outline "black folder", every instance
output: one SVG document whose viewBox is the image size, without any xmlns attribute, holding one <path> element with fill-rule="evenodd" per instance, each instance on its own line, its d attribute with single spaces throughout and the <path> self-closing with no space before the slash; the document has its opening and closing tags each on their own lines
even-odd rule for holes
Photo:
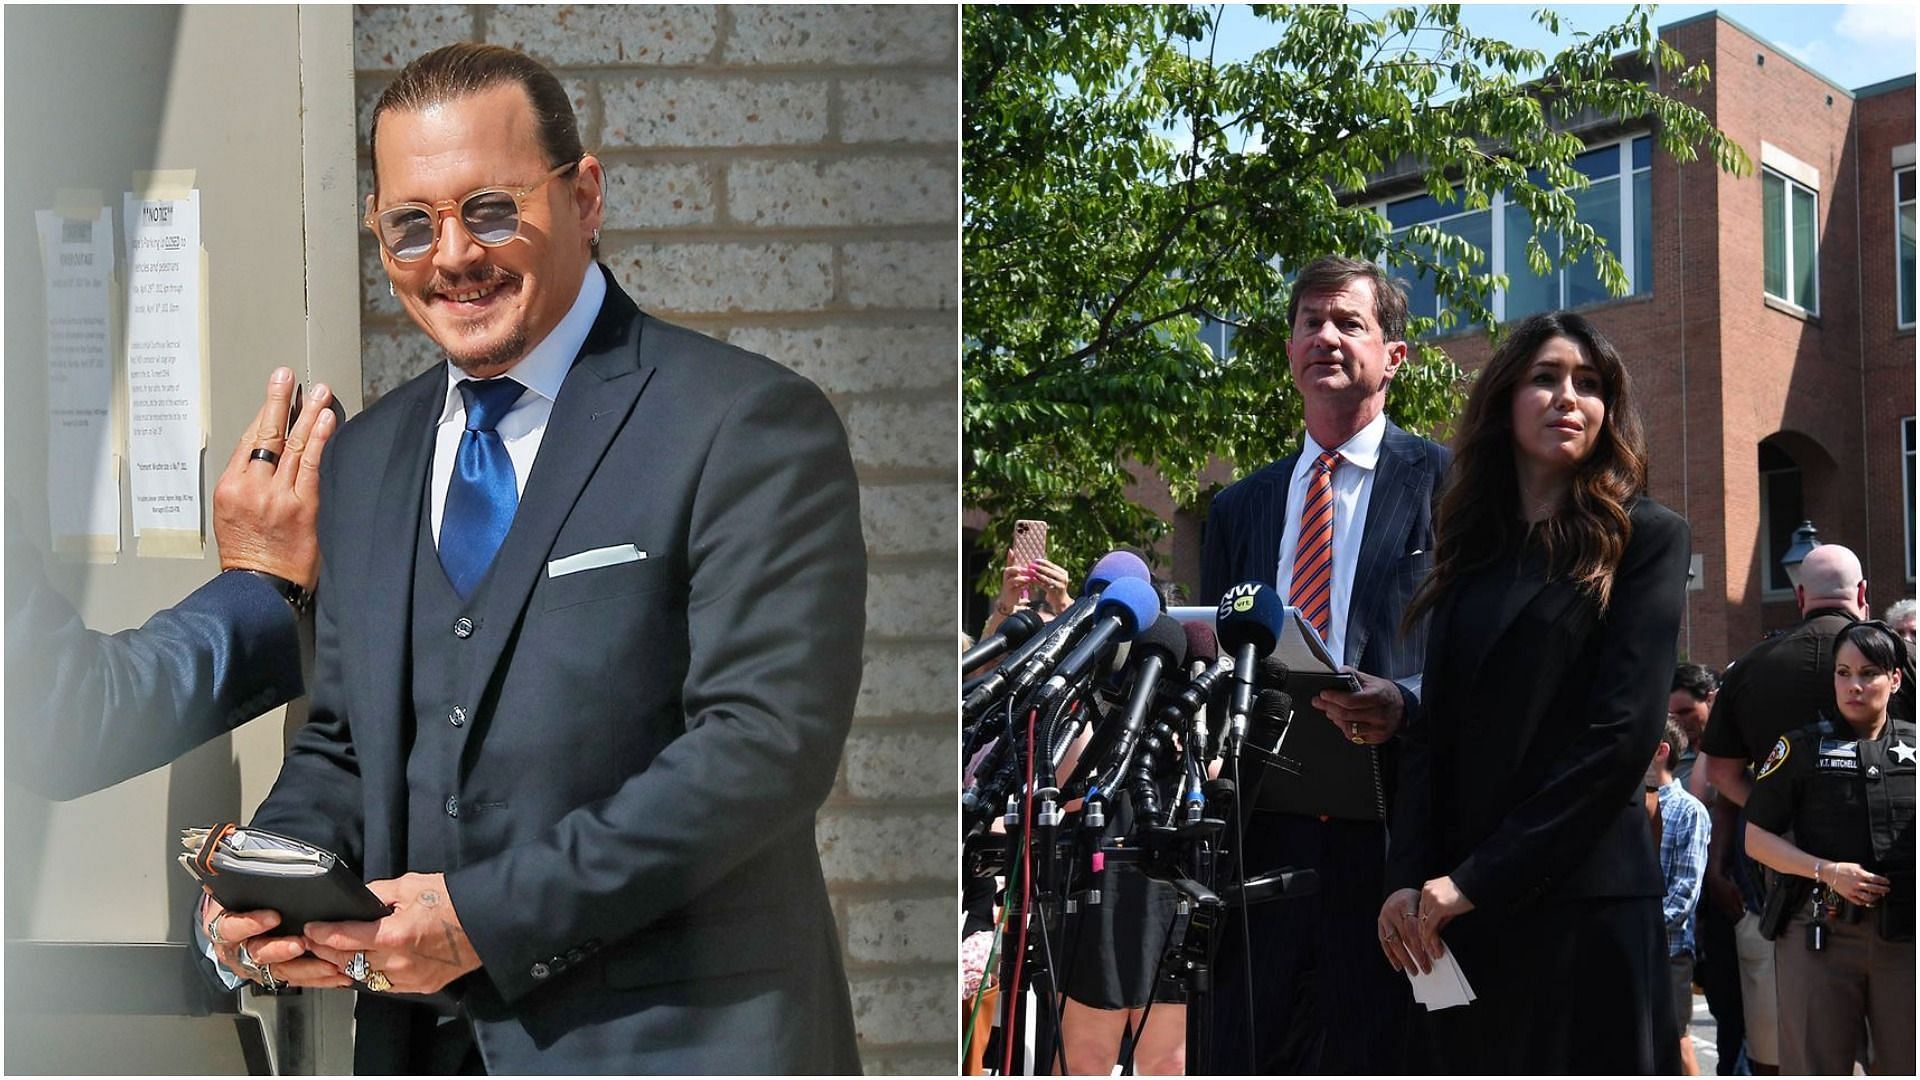
<svg viewBox="0 0 1920 1080">
<path fill-rule="evenodd" d="M 228 911 L 274 910 L 283 917 L 274 934 L 298 934 L 309 921 L 373 921 L 387 915 L 389 906 L 374 895 L 344 859 L 322 848 L 276 833 L 228 823 L 205 829 L 184 829 L 181 842 L 188 850 L 179 861 Z"/>
</svg>

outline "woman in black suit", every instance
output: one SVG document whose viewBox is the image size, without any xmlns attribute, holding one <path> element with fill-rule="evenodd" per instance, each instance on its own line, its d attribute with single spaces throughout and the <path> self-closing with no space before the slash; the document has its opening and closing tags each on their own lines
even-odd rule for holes
<svg viewBox="0 0 1920 1080">
<path fill-rule="evenodd" d="M 1558 312 L 1532 317 L 1514 328 L 1473 387 L 1455 442 L 1454 476 L 1438 516 L 1434 572 L 1407 611 L 1409 621 L 1431 612 L 1421 714 L 1410 718 L 1390 841 L 1387 897 L 1377 922 L 1381 946 L 1394 968 L 1424 970 L 1450 950 L 1477 997 L 1471 1004 L 1427 1013 L 1438 1070 L 1449 1072 L 1676 1072 L 1679 1031 L 1673 1030 L 1661 909 L 1662 879 L 1641 800 L 1642 779 L 1663 725 L 1689 558 L 1689 529 L 1681 518 L 1645 496 L 1645 450 L 1627 371 L 1611 344 L 1580 315 Z"/>
</svg>

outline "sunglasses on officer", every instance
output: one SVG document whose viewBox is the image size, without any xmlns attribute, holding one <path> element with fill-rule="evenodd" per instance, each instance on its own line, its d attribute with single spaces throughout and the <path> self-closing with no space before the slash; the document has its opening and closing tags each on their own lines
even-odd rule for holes
<svg viewBox="0 0 1920 1080">
<path fill-rule="evenodd" d="M 370 209 L 364 224 L 375 233 L 388 255 L 399 262 L 415 262 L 427 256 L 438 242 L 440 218 L 452 214 L 475 243 L 491 248 L 504 246 L 518 236 L 527 198 L 534 192 L 581 163 L 574 160 L 555 167 L 540 180 L 524 188 L 488 187 L 473 191 L 456 200 L 444 200 L 437 203 L 403 202 L 376 212 Z"/>
</svg>

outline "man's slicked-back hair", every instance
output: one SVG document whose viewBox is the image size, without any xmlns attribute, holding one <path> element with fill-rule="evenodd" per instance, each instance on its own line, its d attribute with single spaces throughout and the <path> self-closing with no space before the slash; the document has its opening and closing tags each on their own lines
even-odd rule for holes
<svg viewBox="0 0 1920 1080">
<path fill-rule="evenodd" d="M 438 48 L 409 62 L 385 90 L 375 106 L 369 132 L 369 154 L 373 154 L 380 115 L 391 110 L 418 112 L 508 83 L 523 88 L 532 106 L 541 150 L 549 167 L 578 161 L 584 154 L 574 110 L 559 80 L 539 62 L 517 50 L 493 44 L 462 42 Z M 374 162 L 374 190 L 378 193 L 377 157 Z"/>
<path fill-rule="evenodd" d="M 1386 342 L 1406 341 L 1408 310 L 1405 294 L 1380 266 L 1372 262 L 1338 255 L 1327 255 L 1316 259 L 1301 270 L 1293 284 L 1288 305 L 1289 328 L 1294 324 L 1301 299 L 1310 294 L 1339 292 L 1354 280 L 1363 278 L 1372 282 L 1375 314 Z"/>
</svg>

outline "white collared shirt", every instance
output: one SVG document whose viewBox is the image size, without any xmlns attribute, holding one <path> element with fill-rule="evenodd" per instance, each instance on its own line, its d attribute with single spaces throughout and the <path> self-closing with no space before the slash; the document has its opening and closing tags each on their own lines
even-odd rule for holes
<svg viewBox="0 0 1920 1080">
<path fill-rule="evenodd" d="M 524 494 L 526 482 L 541 443 L 558 392 L 600 312 L 608 288 L 598 266 L 590 261 L 575 301 L 554 330 L 504 374 L 528 387 L 496 427 L 514 468 L 517 492 Z M 431 522 L 437 546 L 447 492 L 465 425 L 466 402 L 457 385 L 468 377 L 449 361 L 446 365 L 447 383 L 442 412 L 437 420 L 431 468 Z"/>
<path fill-rule="evenodd" d="M 1332 477 L 1333 513 L 1329 621 L 1326 643 L 1333 659 L 1341 665 L 1357 661 L 1344 655 L 1346 628 L 1362 536 L 1387 421 L 1384 412 L 1335 450 L 1343 457 Z M 1324 450 L 1308 433 L 1291 478 L 1285 511 L 1286 521 L 1279 548 L 1276 581 L 1277 592 L 1291 604 L 1290 590 L 1300 526 L 1300 516 L 1314 463 Z"/>
</svg>

